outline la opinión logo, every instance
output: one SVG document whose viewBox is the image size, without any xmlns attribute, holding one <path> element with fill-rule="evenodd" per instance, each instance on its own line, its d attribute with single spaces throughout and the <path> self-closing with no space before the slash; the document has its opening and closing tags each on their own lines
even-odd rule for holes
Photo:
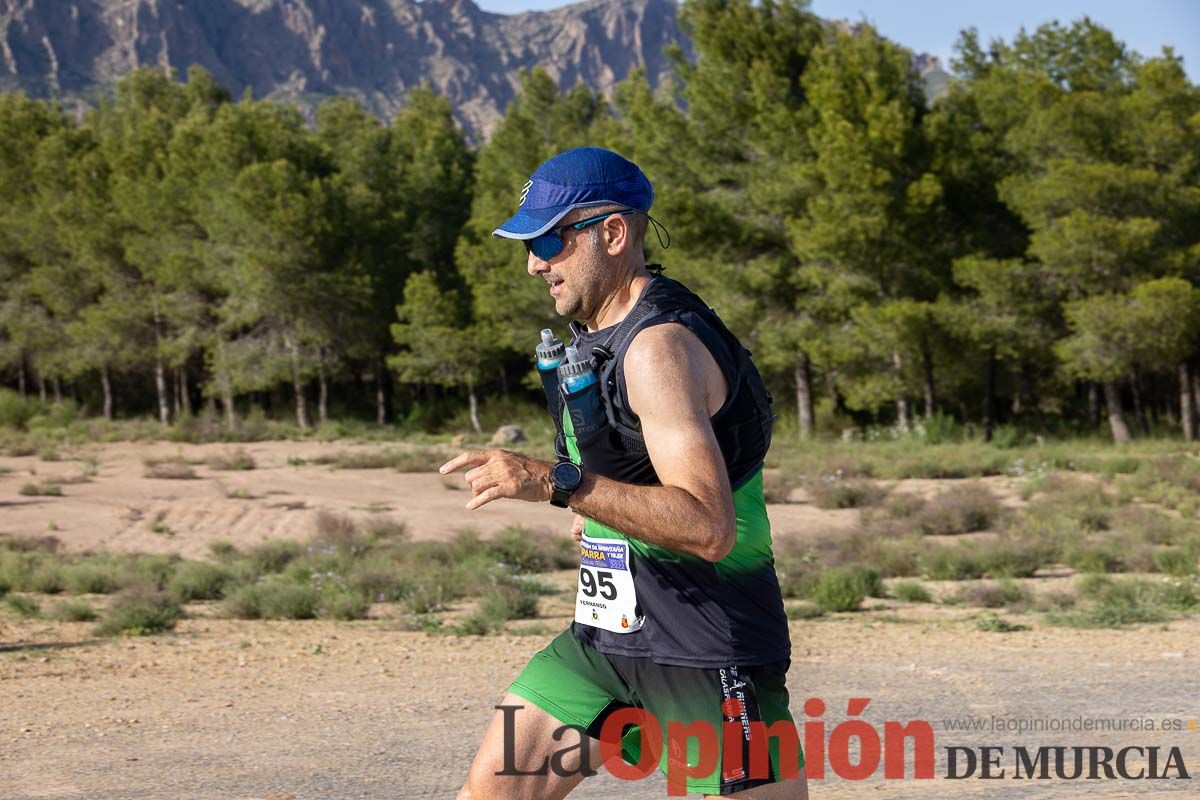
<svg viewBox="0 0 1200 800">
<path fill-rule="evenodd" d="M 666 746 L 668 795 L 686 795 L 687 780 L 710 776 L 720 763 L 722 775 L 745 775 L 753 779 L 769 778 L 772 773 L 769 754 L 772 739 L 778 744 L 780 779 L 797 778 L 801 736 L 794 723 L 785 720 L 768 724 L 746 719 L 741 701 L 730 698 L 723 703 L 721 737 L 713 724 L 700 720 L 686 723 L 668 720 L 665 726 L 651 713 L 642 708 L 621 708 L 605 719 L 598 738 L 601 761 L 613 776 L 625 780 L 641 780 L 657 769 Z M 803 724 L 805 767 L 808 778 L 824 779 L 827 765 L 834 774 L 846 780 L 863 780 L 877 773 L 882 762 L 885 779 L 902 779 L 907 776 L 906 741 L 913 740 L 912 778 L 933 779 L 934 775 L 935 736 L 928 721 L 884 721 L 882 737 L 876 727 L 862 719 L 847 719 L 826 732 L 824 701 L 812 697 L 804 703 L 804 713 L 811 718 Z M 564 747 L 530 770 L 516 767 L 515 744 L 516 715 L 524 706 L 504 705 L 495 707 L 504 714 L 504 767 L 497 775 L 544 775 L 552 770 L 560 776 L 596 773 L 585 759 L 576 770 L 564 769 L 568 754 L 579 750 L 579 745 Z M 637 725 L 643 738 L 639 760 L 632 764 L 623 760 L 621 742 L 626 728 Z M 870 698 L 849 698 L 846 715 L 856 718 L 868 708 Z M 692 764 L 683 756 L 693 740 L 699 755 Z M 572 725 L 563 725 L 553 733 L 558 741 Z M 857 741 L 857 760 L 851 757 L 853 743 Z"/>
</svg>

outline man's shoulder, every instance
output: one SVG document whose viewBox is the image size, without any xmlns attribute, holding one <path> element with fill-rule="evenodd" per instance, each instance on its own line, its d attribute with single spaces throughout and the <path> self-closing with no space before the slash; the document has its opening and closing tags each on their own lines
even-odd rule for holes
<svg viewBox="0 0 1200 800">
<path fill-rule="evenodd" d="M 651 369 L 677 365 L 686 360 L 694 359 L 701 353 L 706 353 L 707 349 L 697 334 L 686 325 L 676 321 L 667 321 L 647 326 L 635 331 L 627 347 L 624 363 L 625 375 L 645 369 Z"/>
</svg>

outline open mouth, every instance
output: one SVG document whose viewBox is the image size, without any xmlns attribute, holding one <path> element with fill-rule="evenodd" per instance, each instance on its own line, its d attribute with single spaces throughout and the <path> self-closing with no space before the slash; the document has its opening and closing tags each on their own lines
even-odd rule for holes
<svg viewBox="0 0 1200 800">
<path fill-rule="evenodd" d="M 557 296 L 559 290 L 563 282 L 564 281 L 558 280 L 548 279 L 547 281 L 550 287 L 549 291 L 552 296 Z"/>
</svg>

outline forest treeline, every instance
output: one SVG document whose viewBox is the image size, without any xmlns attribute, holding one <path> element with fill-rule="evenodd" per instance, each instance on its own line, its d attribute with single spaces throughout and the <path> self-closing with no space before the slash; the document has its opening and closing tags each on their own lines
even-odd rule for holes
<svg viewBox="0 0 1200 800">
<path fill-rule="evenodd" d="M 523 74 L 520 93 L 484 146 L 469 148 L 446 100 L 418 87 L 391 124 L 381 123 L 348 98 L 325 101 L 311 126 L 291 107 L 230 94 L 199 68 L 182 83 L 149 68 L 122 79 L 113 97 L 75 123 L 53 104 L 15 94 L 0 95 L 0 377 L 15 393 L 75 397 L 104 415 L 154 413 L 165 424 L 206 404 L 232 426 L 249 403 L 287 403 L 302 428 L 336 413 L 429 420 L 466 406 L 502 393 L 535 401 L 530 361 L 540 327 L 566 332 L 540 282 L 526 275 L 524 248 L 489 235 L 516 207 L 521 186 L 539 162 L 564 148 L 588 144 L 609 147 L 638 162 L 656 186 L 655 216 L 671 231 L 669 250 L 651 233 L 646 254 L 705 297 L 747 344 L 800 435 L 812 435 L 818 417 L 911 427 L 923 418 L 975 423 L 988 435 L 999 420 L 1049 431 L 1108 428 L 1118 442 L 1155 427 L 1195 438 L 1200 387 L 1200 94 L 1173 53 L 1143 58 L 1090 20 L 1048 25 L 985 45 L 971 29 L 961 34 L 949 92 L 928 103 L 908 52 L 866 26 L 830 26 L 796 0 L 685 0 L 679 12 L 696 57 L 674 53 L 674 79 L 655 90 L 636 72 L 607 100 L 581 85 L 564 93 L 540 70 Z"/>
</svg>

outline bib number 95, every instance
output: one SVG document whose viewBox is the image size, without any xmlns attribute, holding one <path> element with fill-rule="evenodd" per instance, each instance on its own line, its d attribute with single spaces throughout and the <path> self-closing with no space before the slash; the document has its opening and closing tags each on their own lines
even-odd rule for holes
<svg viewBox="0 0 1200 800">
<path fill-rule="evenodd" d="M 586 567 L 580 567 L 580 589 L 585 596 L 594 598 L 598 595 L 607 600 L 615 600 L 617 596 L 617 589 L 612 579 L 613 575 L 611 571 L 603 570 L 593 570 Z"/>
</svg>

